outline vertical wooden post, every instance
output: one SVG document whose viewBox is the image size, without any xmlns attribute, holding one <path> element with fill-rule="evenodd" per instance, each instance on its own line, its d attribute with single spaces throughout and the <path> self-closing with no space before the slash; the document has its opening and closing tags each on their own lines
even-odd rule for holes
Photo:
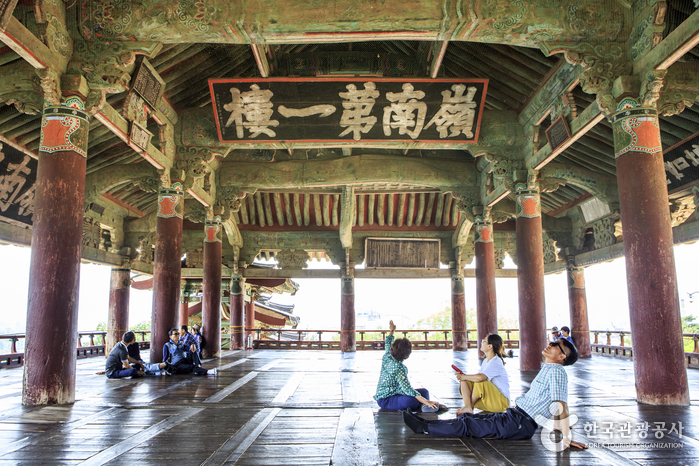
<svg viewBox="0 0 699 466">
<path fill-rule="evenodd" d="M 220 216 L 215 216 L 213 220 L 205 220 L 203 277 L 202 316 L 202 334 L 205 344 L 201 355 L 206 358 L 219 358 L 221 351 L 221 307 L 222 285 L 222 224 Z"/>
<path fill-rule="evenodd" d="M 354 263 L 348 264 L 341 264 L 341 325 L 340 346 L 341 352 L 356 352 L 356 346 L 355 319 L 354 296 Z"/>
<path fill-rule="evenodd" d="M 230 332 L 231 338 L 230 349 L 245 349 L 244 338 L 244 322 L 243 318 L 244 308 L 244 280 L 241 273 L 234 273 L 231 275 L 230 288 Z"/>
<path fill-rule="evenodd" d="M 162 362 L 162 348 L 169 338 L 168 333 L 171 328 L 178 326 L 178 311 L 180 302 L 181 278 L 181 253 L 184 204 L 183 188 L 181 182 L 173 182 L 170 188 L 162 187 L 159 192 L 157 217 L 153 283 L 153 303 L 151 323 L 151 337 L 150 362 Z"/>
<path fill-rule="evenodd" d="M 23 405 L 66 404 L 75 402 L 76 349 L 79 279 L 83 225 L 85 178 L 89 122 L 84 109 L 84 95 L 74 95 L 63 99 L 62 104 L 44 108 L 42 117 L 38 167 L 36 176 L 26 334 L 25 359 L 22 399 Z M 26 173 L 27 158 L 17 169 Z M 78 82 L 84 83 L 84 78 L 77 77 Z"/>
<path fill-rule="evenodd" d="M 111 268 L 109 303 L 107 330 L 105 341 L 105 354 L 108 355 L 112 348 L 123 338 L 123 334 L 128 331 L 130 287 L 130 261 L 129 257 L 122 257 L 122 268 Z"/>
<path fill-rule="evenodd" d="M 498 332 L 495 280 L 495 260 L 492 222 L 488 217 L 475 216 L 475 250 L 476 272 L 477 326 L 477 346 L 480 358 L 484 356 L 480 349 L 480 342 L 489 334 L 494 334 Z"/>
<path fill-rule="evenodd" d="M 567 266 L 568 289 L 569 301 L 569 310 L 571 326 L 571 337 L 578 350 L 580 358 L 591 358 L 591 352 L 588 317 L 584 276 L 584 268 L 575 266 L 574 257 L 569 256 Z"/>
<path fill-rule="evenodd" d="M 184 325 L 188 325 L 189 311 L 189 293 L 183 292 L 180 297 L 179 316 L 178 322 L 179 326 Z"/>
<path fill-rule="evenodd" d="M 250 302 L 245 303 L 245 327 L 248 329 L 253 329 L 255 326 L 255 312 L 254 307 L 255 297 L 255 293 L 251 293 L 250 298 Z M 248 336 L 253 334 L 253 330 L 247 330 L 245 334 L 246 341 Z M 246 345 L 247 348 L 247 342 Z"/>
<path fill-rule="evenodd" d="M 520 339 L 520 370 L 527 371 L 539 370 L 541 363 L 541 352 L 547 345 L 545 317 L 543 241 L 539 191 L 537 179 L 537 172 L 533 171 L 528 174 L 527 183 L 517 183 L 515 187 L 517 215 L 516 224 L 517 272 L 519 307 Z"/>
<path fill-rule="evenodd" d="M 670 214 L 668 207 L 667 180 L 664 164 L 657 111 L 652 107 L 645 107 L 634 98 L 626 97 L 619 102 L 616 113 L 612 119 L 621 215 L 623 219 L 625 259 L 629 302 L 631 331 L 633 338 L 635 377 L 638 402 L 659 405 L 689 405 L 689 391 L 683 350 L 680 313 L 673 250 L 673 238 Z"/>
<path fill-rule="evenodd" d="M 465 298 L 463 276 L 463 269 L 457 270 L 451 269 L 451 292 L 452 314 L 452 347 L 453 351 L 467 351 L 468 347 L 467 331 L 465 308 Z"/>
</svg>

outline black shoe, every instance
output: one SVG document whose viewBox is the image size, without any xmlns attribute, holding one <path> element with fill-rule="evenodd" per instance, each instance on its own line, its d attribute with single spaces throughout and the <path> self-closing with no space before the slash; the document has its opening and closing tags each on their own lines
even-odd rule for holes
<svg viewBox="0 0 699 466">
<path fill-rule="evenodd" d="M 409 407 L 402 412 L 403 422 L 415 433 L 428 434 L 428 423 L 419 417 L 411 413 Z"/>
</svg>

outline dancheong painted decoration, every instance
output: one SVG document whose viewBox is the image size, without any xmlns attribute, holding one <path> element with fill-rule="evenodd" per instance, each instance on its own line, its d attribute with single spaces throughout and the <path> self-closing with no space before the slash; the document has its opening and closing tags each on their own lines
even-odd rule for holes
<svg viewBox="0 0 699 466">
<path fill-rule="evenodd" d="M 263 79 L 213 79 L 209 81 L 220 143 L 273 141 L 296 142 L 355 142 L 374 143 L 382 141 L 460 143 L 477 143 L 488 80 L 399 79 L 363 78 L 359 79 L 341 78 L 320 80 L 295 78 Z"/>
</svg>

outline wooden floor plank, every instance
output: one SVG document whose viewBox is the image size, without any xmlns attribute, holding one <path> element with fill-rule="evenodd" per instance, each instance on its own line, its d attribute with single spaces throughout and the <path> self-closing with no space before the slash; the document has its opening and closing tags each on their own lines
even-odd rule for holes
<svg viewBox="0 0 699 466">
<path fill-rule="evenodd" d="M 0 369 L 0 465 L 73 464 L 108 461 L 110 465 L 199 465 L 211 458 L 211 462 L 267 466 L 297 464 L 399 464 L 454 465 L 458 464 L 577 465 L 620 464 L 695 464 L 699 450 L 699 392 L 692 391 L 692 407 L 663 407 L 640 405 L 635 400 L 633 362 L 596 356 L 567 367 L 570 411 L 579 418 L 573 427 L 574 439 L 609 445 L 580 452 L 550 452 L 542 445 L 539 432 L 530 440 L 515 441 L 484 439 L 446 439 L 414 434 L 405 425 L 399 412 L 380 410 L 371 397 L 376 390 L 383 352 L 371 350 L 350 355 L 327 351 L 245 351 L 225 352 L 220 359 L 208 361 L 204 367 L 219 368 L 217 376 L 197 377 L 186 375 L 113 381 L 95 373 L 104 369 L 104 358 L 78 360 L 76 401 L 73 405 L 25 407 L 21 406 L 22 369 Z M 424 386 L 432 397 L 448 404 L 452 409 L 445 413 L 420 415 L 429 419 L 450 419 L 461 402 L 451 366 L 454 361 L 468 372 L 477 372 L 479 364 L 475 350 L 463 353 L 439 351 L 414 351 L 406 362 L 413 386 Z M 665 439 L 629 439 L 646 446 L 634 448 L 613 445 L 618 439 L 586 439 L 584 424 L 605 421 L 637 423 L 648 422 L 683 423 L 683 435 L 667 433 Z M 536 373 L 518 371 L 518 359 L 506 359 L 512 399 L 526 392 Z M 689 370 L 690 386 L 699 386 L 699 371 Z M 183 420 L 181 412 L 199 411 Z M 682 444 L 674 449 L 656 446 Z M 165 430 L 169 420 L 178 424 Z"/>
</svg>

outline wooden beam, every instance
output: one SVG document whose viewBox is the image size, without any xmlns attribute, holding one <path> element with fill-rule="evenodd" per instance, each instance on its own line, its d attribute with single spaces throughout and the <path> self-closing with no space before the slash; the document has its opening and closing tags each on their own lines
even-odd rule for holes
<svg viewBox="0 0 699 466">
<path fill-rule="evenodd" d="M 699 45 L 699 9 L 693 13 L 654 48 L 643 56 L 639 61 L 634 64 L 633 70 L 633 74 L 642 77 L 644 73 L 653 69 L 658 70 L 665 70 L 667 69 L 690 50 Z"/>
<path fill-rule="evenodd" d="M 388 210 L 386 222 L 389 226 L 392 226 L 394 221 L 394 194 L 390 193 L 391 194 L 387 194 L 388 200 Z"/>
<path fill-rule="evenodd" d="M 548 215 L 554 217 L 561 214 L 574 207 L 578 205 L 584 201 L 592 197 L 592 193 L 586 192 L 578 198 L 568 202 L 562 205 L 556 209 L 545 212 Z"/>
<path fill-rule="evenodd" d="M 108 128 L 120 139 L 142 156 L 147 161 L 156 168 L 160 170 L 165 169 L 169 169 L 173 167 L 173 161 L 167 157 L 154 146 L 150 143 L 145 151 L 130 141 L 130 133 L 129 122 L 116 111 L 110 104 L 105 103 L 103 109 L 94 117 Z"/>
<path fill-rule="evenodd" d="M 408 227 L 412 226 L 413 222 L 414 213 L 415 207 L 415 193 L 411 193 L 409 196 L 408 205 L 408 211 L 407 215 L 406 224 Z"/>
<path fill-rule="evenodd" d="M 494 189 L 490 194 L 488 194 L 484 200 L 484 204 L 489 207 L 494 206 L 498 202 L 507 196 L 510 192 L 504 184 L 501 184 Z"/>
<path fill-rule="evenodd" d="M 357 209 L 356 224 L 360 226 L 360 227 L 364 225 L 365 213 L 365 194 L 359 194 L 356 201 L 357 203 Z"/>
<path fill-rule="evenodd" d="M 127 203 L 123 201 L 108 193 L 105 193 L 100 196 L 118 205 L 123 208 L 139 217 L 145 217 L 146 213 Z"/>
<path fill-rule="evenodd" d="M 368 203 L 368 224 L 373 226 L 374 222 L 374 208 L 376 199 L 376 195 L 374 194 L 369 194 Z"/>
<path fill-rule="evenodd" d="M 248 204 L 249 211 L 250 215 L 250 222 L 253 226 L 257 224 L 256 211 L 256 207 L 255 198 L 254 194 L 248 194 L 246 197 Z"/>
<path fill-rule="evenodd" d="M 404 222 L 405 214 L 405 207 L 407 195 L 404 193 L 398 195 L 399 197 L 398 215 L 397 220 L 397 225 L 398 227 L 402 227 Z"/>
<path fill-rule="evenodd" d="M 557 156 L 563 152 L 605 117 L 599 108 L 596 102 L 593 102 L 575 119 L 571 122 L 570 127 L 572 135 L 570 139 L 552 151 L 548 143 L 535 154 L 528 156 L 525 160 L 525 166 L 529 169 L 540 170 Z"/>
<path fill-rule="evenodd" d="M 330 224 L 330 195 L 325 194 L 327 195 L 323 195 L 323 222 L 324 226 L 329 226 Z"/>
<path fill-rule="evenodd" d="M 385 222 L 384 209 L 385 199 L 386 195 L 384 194 L 378 194 L 377 218 L 379 226 L 383 226 Z"/>
<path fill-rule="evenodd" d="M 29 63 L 36 69 L 44 69 L 49 68 L 57 71 L 61 74 L 65 73 L 67 65 L 67 60 L 63 59 L 61 55 L 53 52 L 39 39 L 35 36 L 18 20 L 14 17 L 11 17 L 7 26 L 4 30 L 0 30 L 0 40 Z"/>
<path fill-rule="evenodd" d="M 262 193 L 262 197 L 264 202 L 264 207 L 267 223 L 269 226 L 273 226 L 274 224 L 271 204 L 270 197 L 270 193 Z"/>
<path fill-rule="evenodd" d="M 437 197 L 437 193 L 430 193 L 428 200 L 425 217 L 424 220 L 424 224 L 425 226 L 429 226 L 431 221 L 432 213 L 433 208 L 435 200 Z"/>
<path fill-rule="evenodd" d="M 322 225 L 322 217 L 321 204 L 320 195 L 316 194 L 313 194 L 314 211 L 316 223 L 316 227 Z"/>
<path fill-rule="evenodd" d="M 365 269 L 355 268 L 355 278 L 398 279 L 423 279 L 427 278 L 442 279 L 451 279 L 451 269 Z M 266 269 L 248 268 L 243 271 L 244 278 L 281 278 L 300 279 L 305 278 L 328 279 L 340 279 L 340 269 Z M 517 269 L 495 269 L 495 278 L 516 278 L 517 274 Z M 475 278 L 475 269 L 464 269 L 464 278 Z"/>
<path fill-rule="evenodd" d="M 353 187 L 344 187 L 342 197 L 342 205 L 339 232 L 340 241 L 344 249 L 352 248 L 353 239 L 352 236 L 352 229 L 354 213 L 356 209 L 356 198 Z"/>
<path fill-rule="evenodd" d="M 438 41 L 434 44 L 439 46 L 434 48 L 433 49 L 433 55 L 430 74 L 431 78 L 435 78 L 438 76 L 441 65 L 449 43 L 450 41 L 446 40 L 440 43 Z"/>
<path fill-rule="evenodd" d="M 273 199 L 276 212 L 277 219 L 279 226 L 284 226 L 285 224 L 284 212 L 282 206 L 280 193 L 275 192 L 273 195 Z"/>
<path fill-rule="evenodd" d="M 258 190 L 254 195 L 255 204 L 257 213 L 258 223 L 260 227 L 265 227 L 266 223 L 265 218 L 265 214 L 263 206 L 262 198 L 262 194 Z"/>
<path fill-rule="evenodd" d="M 265 78 L 269 77 L 270 70 L 268 61 L 266 55 L 266 44 L 251 44 L 252 51 L 261 77 Z"/>
<path fill-rule="evenodd" d="M 333 203 L 332 208 L 332 224 L 333 226 L 337 226 L 339 222 L 339 212 L 340 196 L 338 195 L 333 195 L 332 199 Z M 353 211 L 351 217 L 355 220 L 355 216 Z M 355 201 L 353 201 L 353 205 Z"/>
<path fill-rule="evenodd" d="M 303 222 L 302 215 L 301 217 L 300 198 L 300 194 L 296 193 L 294 194 L 293 195 L 293 201 L 294 213 L 296 218 L 296 222 L 297 226 L 301 226 Z"/>
<path fill-rule="evenodd" d="M 239 210 L 241 222 L 246 225 L 249 223 L 247 207 L 247 201 L 245 198 L 241 200 L 240 210 Z"/>
<path fill-rule="evenodd" d="M 442 225 L 442 221 L 443 209 L 445 201 L 445 195 L 441 193 L 437 195 L 436 203 L 435 222 L 435 227 L 439 227 Z"/>
<path fill-rule="evenodd" d="M 208 193 L 200 186 L 195 184 L 190 188 L 187 189 L 187 193 L 190 194 L 193 198 L 199 202 L 204 206 L 208 208 L 214 205 L 215 201 L 213 197 Z"/>
<path fill-rule="evenodd" d="M 424 193 L 420 193 L 419 196 L 418 209 L 415 221 L 416 226 L 421 226 L 421 225 L 425 211 L 425 200 L 426 194 Z"/>
<path fill-rule="evenodd" d="M 289 225 L 293 225 L 293 219 L 291 203 L 290 195 L 289 193 L 285 193 L 283 194 L 284 198 L 284 205 L 286 216 L 287 224 Z"/>
</svg>

